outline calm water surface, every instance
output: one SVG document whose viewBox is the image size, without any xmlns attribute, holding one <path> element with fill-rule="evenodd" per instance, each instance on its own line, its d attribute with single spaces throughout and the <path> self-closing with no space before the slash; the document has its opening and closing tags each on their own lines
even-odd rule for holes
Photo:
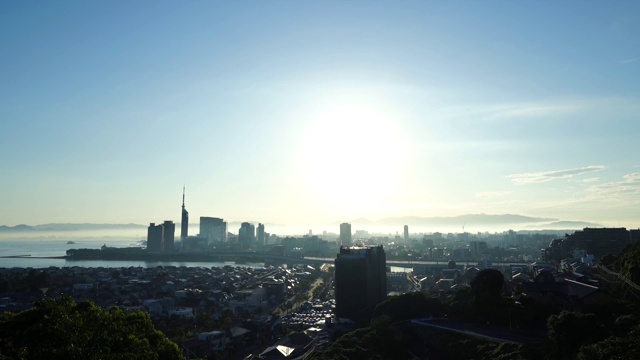
<svg viewBox="0 0 640 360">
<path fill-rule="evenodd" d="M 65 256 L 67 250 L 81 248 L 98 249 L 105 245 L 111 247 L 129 247 L 142 245 L 139 239 L 111 237 L 105 238 L 68 238 L 44 237 L 42 238 L 5 239 L 0 239 L 0 257 L 21 255 L 30 255 L 25 258 L 0 258 L 0 268 L 11 268 L 15 267 L 26 268 L 69 267 L 75 266 L 84 267 L 101 267 L 110 268 L 133 267 L 177 266 L 200 267 L 222 267 L 228 265 L 234 266 L 236 262 L 173 262 L 151 261 L 116 261 L 94 260 L 72 260 L 44 258 L 49 257 Z M 264 263 L 244 263 L 236 265 L 255 268 L 264 267 Z M 75 244 L 67 244 L 71 240 Z"/>
</svg>

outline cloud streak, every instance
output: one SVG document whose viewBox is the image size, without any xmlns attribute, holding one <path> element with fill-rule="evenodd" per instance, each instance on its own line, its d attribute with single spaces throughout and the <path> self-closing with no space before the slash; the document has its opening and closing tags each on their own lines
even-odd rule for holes
<svg viewBox="0 0 640 360">
<path fill-rule="evenodd" d="M 640 195 L 640 173 L 632 173 L 623 176 L 623 180 L 621 181 L 599 184 L 588 187 L 585 191 L 593 197 L 600 199 L 614 200 L 622 198 L 625 199 L 637 199 L 637 196 Z"/>
<path fill-rule="evenodd" d="M 498 197 L 500 197 L 508 195 L 512 193 L 511 191 L 493 191 L 491 192 L 476 192 L 475 195 L 477 198 L 486 199 L 490 199 Z"/>
<path fill-rule="evenodd" d="M 551 171 L 538 172 L 514 174 L 506 176 L 515 184 L 518 185 L 522 185 L 547 182 L 554 180 L 571 178 L 578 175 L 595 171 L 599 171 L 604 169 L 604 166 L 596 165 L 598 166 L 590 166 L 579 168 Z"/>
</svg>

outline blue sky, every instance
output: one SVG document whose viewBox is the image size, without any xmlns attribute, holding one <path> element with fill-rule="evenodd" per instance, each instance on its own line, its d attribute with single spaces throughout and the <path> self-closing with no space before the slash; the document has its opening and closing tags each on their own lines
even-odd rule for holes
<svg viewBox="0 0 640 360">
<path fill-rule="evenodd" d="M 187 186 L 187 204 L 192 217 L 215 216 L 234 221 L 250 220 L 307 226 L 363 217 L 459 215 L 469 213 L 511 213 L 634 227 L 640 226 L 640 157 L 637 152 L 640 118 L 640 5 L 634 1 L 598 2 L 480 1 L 270 1 L 212 2 L 3 1 L 0 8 L 0 159 L 4 169 L 0 182 L 0 224 L 63 222 L 140 223 L 179 218 L 182 185 Z"/>
</svg>

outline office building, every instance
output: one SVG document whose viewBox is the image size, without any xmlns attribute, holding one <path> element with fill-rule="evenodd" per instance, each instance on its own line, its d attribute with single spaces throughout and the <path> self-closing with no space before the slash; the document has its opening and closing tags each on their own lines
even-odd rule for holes
<svg viewBox="0 0 640 360">
<path fill-rule="evenodd" d="M 470 256 L 471 260 L 479 260 L 483 259 L 488 252 L 488 247 L 485 241 L 470 241 L 469 244 L 469 248 Z"/>
<path fill-rule="evenodd" d="M 257 228 L 256 230 L 257 244 L 258 248 L 262 248 L 266 245 L 265 241 L 265 229 L 264 224 L 260 223 L 259 223 Z"/>
<path fill-rule="evenodd" d="M 340 238 L 339 236 L 340 244 L 341 246 L 345 246 L 347 247 L 352 245 L 352 239 L 351 224 L 347 223 L 344 223 L 340 224 Z"/>
<path fill-rule="evenodd" d="M 239 250 L 247 250 L 251 248 L 255 245 L 256 238 L 255 227 L 253 224 L 247 222 L 243 222 L 239 230 L 238 236 L 238 240 Z"/>
<path fill-rule="evenodd" d="M 152 252 L 169 252 L 174 250 L 175 224 L 171 221 L 167 220 L 160 224 L 150 223 L 147 236 L 147 251 Z"/>
<path fill-rule="evenodd" d="M 365 246 L 341 247 L 340 251 L 335 260 L 335 283 L 336 317 L 349 318 L 361 326 L 369 323 L 376 305 L 387 299 L 386 257 L 383 246 Z"/>
<path fill-rule="evenodd" d="M 224 220 L 220 218 L 208 217 L 200 217 L 200 236 L 207 239 L 207 244 L 210 245 L 214 243 L 227 243 L 227 224 Z"/>
<path fill-rule="evenodd" d="M 587 253 L 593 255 L 598 259 L 608 254 L 619 255 L 626 246 L 634 242 L 634 232 L 630 231 L 625 228 L 585 228 L 582 230 L 576 231 L 572 234 L 565 234 L 564 239 L 554 239 L 547 248 L 543 249 L 542 255 L 546 261 L 559 261 L 572 255 L 573 250 L 586 250 Z"/>
<path fill-rule="evenodd" d="M 409 232 L 408 225 L 404 225 L 404 240 L 405 244 L 409 242 Z"/>
<path fill-rule="evenodd" d="M 162 224 L 157 225 L 151 222 L 148 228 L 147 241 L 147 251 L 152 252 L 158 252 L 162 251 L 162 232 L 163 234 Z"/>
<path fill-rule="evenodd" d="M 162 225 L 162 248 L 164 252 L 170 252 L 174 250 L 175 225 L 172 221 L 166 220 Z"/>
<path fill-rule="evenodd" d="M 181 234 L 180 238 L 183 245 L 184 247 L 184 243 L 188 236 L 188 228 L 189 216 L 188 212 L 185 207 L 185 188 L 183 185 L 183 200 L 182 204 L 181 223 Z"/>
</svg>

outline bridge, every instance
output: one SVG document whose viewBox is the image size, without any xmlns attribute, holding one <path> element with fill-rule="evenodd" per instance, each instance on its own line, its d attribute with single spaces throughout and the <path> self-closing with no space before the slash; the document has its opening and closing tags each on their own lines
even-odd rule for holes
<svg viewBox="0 0 640 360">
<path fill-rule="evenodd" d="M 220 253 L 212 253 L 212 256 L 237 261 L 258 262 L 262 262 L 273 265 L 285 264 L 292 265 L 298 264 L 303 265 L 312 265 L 333 264 L 336 258 L 310 257 L 296 257 L 256 252 L 222 252 Z M 409 260 L 387 260 L 386 265 L 392 267 L 414 268 L 415 266 L 436 269 L 448 268 L 448 261 Z M 512 266 L 524 267 L 529 265 L 528 263 L 505 261 L 493 261 L 490 266 L 496 268 L 508 268 Z M 466 266 L 468 267 L 481 266 L 477 261 L 456 261 L 456 266 Z"/>
</svg>

